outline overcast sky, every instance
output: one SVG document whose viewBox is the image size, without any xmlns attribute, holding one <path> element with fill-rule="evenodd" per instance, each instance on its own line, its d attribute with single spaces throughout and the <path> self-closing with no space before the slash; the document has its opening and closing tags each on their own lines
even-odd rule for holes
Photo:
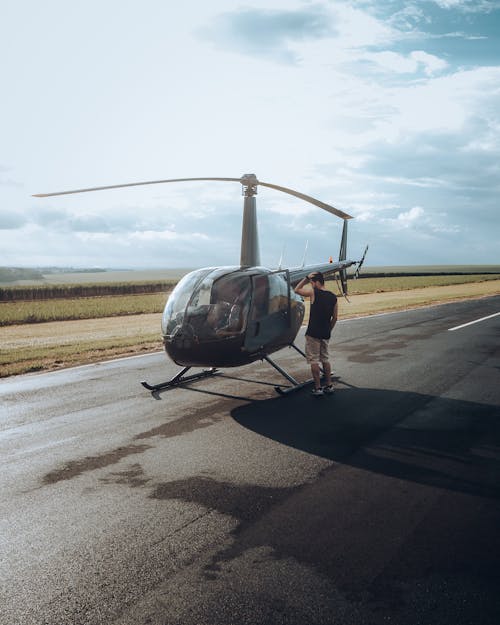
<svg viewBox="0 0 500 625">
<path fill-rule="evenodd" d="M 239 183 L 180 183 L 42 199 L 30 197 L 34 193 L 157 179 L 206 176 L 235 177 L 254 172 L 260 180 L 300 190 L 351 214 L 348 257 L 358 259 L 369 242 L 368 265 L 500 263 L 500 0 L 357 0 L 343 1 L 133 0 L 3 0 L 0 21 L 2 95 L 0 99 L 0 266 L 181 267 L 239 263 L 242 197 Z M 300 265 L 308 240 L 308 263 L 338 255 L 341 220 L 318 208 L 261 186 L 257 197 L 262 263 L 275 267 L 283 251 L 286 265 Z"/>
</svg>

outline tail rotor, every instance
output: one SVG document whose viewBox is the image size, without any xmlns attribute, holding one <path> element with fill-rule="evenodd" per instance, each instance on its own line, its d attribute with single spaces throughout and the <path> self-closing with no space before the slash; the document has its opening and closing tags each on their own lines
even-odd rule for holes
<svg viewBox="0 0 500 625">
<path fill-rule="evenodd" d="M 368 249 L 369 246 L 367 245 L 361 259 L 358 263 L 358 265 L 354 274 L 354 279 L 358 279 L 359 278 L 360 270 L 364 262 Z"/>
<path fill-rule="evenodd" d="M 347 254 L 347 235 L 348 223 L 347 219 L 344 219 L 343 229 L 342 234 L 339 257 L 339 262 L 346 260 Z M 346 268 L 342 268 L 339 272 L 341 287 L 342 294 L 347 298 L 348 291 L 347 280 L 347 273 Z"/>
</svg>

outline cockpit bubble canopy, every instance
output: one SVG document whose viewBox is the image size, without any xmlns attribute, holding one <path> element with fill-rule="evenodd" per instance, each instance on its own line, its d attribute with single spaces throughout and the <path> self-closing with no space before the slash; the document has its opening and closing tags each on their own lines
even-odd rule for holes
<svg viewBox="0 0 500 625">
<path fill-rule="evenodd" d="M 162 319 L 162 333 L 166 339 L 173 339 L 179 333 L 195 335 L 198 340 L 211 339 L 223 336 L 234 336 L 242 333 L 245 329 L 250 305 L 251 287 L 251 277 L 247 273 L 243 273 L 236 267 L 226 267 L 224 268 L 206 268 L 193 271 L 182 278 L 169 297 Z"/>
</svg>

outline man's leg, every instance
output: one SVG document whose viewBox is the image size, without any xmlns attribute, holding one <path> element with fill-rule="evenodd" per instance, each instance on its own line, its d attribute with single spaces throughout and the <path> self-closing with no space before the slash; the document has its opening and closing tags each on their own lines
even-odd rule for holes
<svg viewBox="0 0 500 625">
<path fill-rule="evenodd" d="M 320 355 L 320 359 L 324 373 L 325 385 L 327 389 L 332 386 L 331 371 L 331 365 L 329 359 L 329 340 L 322 340 L 321 343 Z"/>
<path fill-rule="evenodd" d="M 306 335 L 305 348 L 305 352 L 307 361 L 310 365 L 311 371 L 313 377 L 315 389 L 317 390 L 321 389 L 321 375 L 319 362 L 320 360 L 320 340 Z"/>
<path fill-rule="evenodd" d="M 325 386 L 330 386 L 332 382 L 331 379 L 331 366 L 329 361 L 323 361 L 322 364 L 324 374 L 325 382 Z"/>
<path fill-rule="evenodd" d="M 309 366 L 311 366 L 311 370 L 314 381 L 315 390 L 316 389 L 320 389 L 321 387 L 321 373 L 319 363 L 315 362 L 314 362 Z"/>
</svg>

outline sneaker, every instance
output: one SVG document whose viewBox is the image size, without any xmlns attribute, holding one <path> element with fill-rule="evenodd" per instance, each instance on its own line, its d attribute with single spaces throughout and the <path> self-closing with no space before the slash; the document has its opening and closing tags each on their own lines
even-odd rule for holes
<svg viewBox="0 0 500 625">
<path fill-rule="evenodd" d="M 323 394 L 323 389 L 319 388 L 319 389 L 314 388 L 311 392 L 312 395 L 315 396 L 322 396 Z"/>
<path fill-rule="evenodd" d="M 328 386 L 326 386 L 322 389 L 324 394 L 333 394 L 335 390 L 333 385 L 331 384 Z"/>
</svg>

